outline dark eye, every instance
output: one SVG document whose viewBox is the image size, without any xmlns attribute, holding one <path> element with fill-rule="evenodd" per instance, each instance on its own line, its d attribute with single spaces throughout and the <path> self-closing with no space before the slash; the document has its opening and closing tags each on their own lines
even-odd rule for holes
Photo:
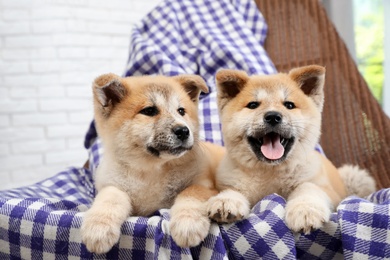
<svg viewBox="0 0 390 260">
<path fill-rule="evenodd" d="M 255 108 L 259 107 L 260 103 L 255 101 L 253 102 L 249 102 L 246 107 L 250 109 L 257 109 Z"/>
<path fill-rule="evenodd" d="M 185 115 L 185 109 L 184 108 L 180 108 L 177 110 L 180 115 L 183 116 Z"/>
<path fill-rule="evenodd" d="M 289 101 L 285 101 L 284 104 L 285 107 L 290 110 L 295 108 L 296 107 L 294 103 Z"/>
<path fill-rule="evenodd" d="M 144 115 L 152 117 L 153 116 L 157 115 L 159 112 L 157 108 L 158 107 L 152 106 L 151 107 L 147 107 L 141 110 L 139 113 Z"/>
</svg>

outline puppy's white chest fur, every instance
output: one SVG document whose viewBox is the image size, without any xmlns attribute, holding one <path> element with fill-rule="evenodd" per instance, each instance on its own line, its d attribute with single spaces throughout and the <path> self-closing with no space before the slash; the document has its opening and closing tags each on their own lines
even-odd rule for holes
<svg viewBox="0 0 390 260">
<path fill-rule="evenodd" d="M 190 170 L 175 170 L 167 172 L 162 168 L 151 168 L 147 171 L 140 171 L 136 169 L 114 166 L 116 165 L 108 163 L 108 165 L 103 161 L 101 165 L 99 165 L 96 176 L 96 185 L 97 191 L 106 186 L 114 185 L 127 193 L 132 203 L 133 209 L 133 215 L 139 215 L 146 216 L 151 214 L 158 208 L 167 208 L 171 207 L 177 194 L 190 184 L 196 173 Z M 110 171 L 110 175 L 106 173 Z"/>
<path fill-rule="evenodd" d="M 316 160 L 309 160 L 302 162 L 299 164 L 294 163 L 286 164 L 285 167 L 279 165 L 275 167 L 271 166 L 266 166 L 247 169 L 245 167 L 237 168 L 229 157 L 225 157 L 218 172 L 217 179 L 217 185 L 220 190 L 233 187 L 245 195 L 252 205 L 253 205 L 265 196 L 275 193 L 287 198 L 293 189 L 301 183 L 312 179 L 320 166 Z"/>
</svg>

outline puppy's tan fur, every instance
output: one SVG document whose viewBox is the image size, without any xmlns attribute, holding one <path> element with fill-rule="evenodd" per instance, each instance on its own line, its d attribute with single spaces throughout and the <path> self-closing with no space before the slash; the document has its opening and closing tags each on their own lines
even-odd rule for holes
<svg viewBox="0 0 390 260">
<path fill-rule="evenodd" d="M 175 203 L 172 209 L 171 234 L 179 246 L 196 246 L 207 236 L 210 224 L 206 211 L 206 201 L 215 194 L 213 177 L 218 163 L 223 156 L 224 148 L 198 140 L 198 122 L 197 105 L 200 91 L 208 92 L 205 82 L 198 76 L 185 75 L 172 77 L 158 76 L 129 77 L 122 78 L 113 74 L 106 74 L 97 78 L 93 84 L 95 121 L 97 130 L 104 147 L 104 156 L 97 170 L 95 183 L 97 194 L 92 206 L 85 214 L 81 229 L 82 240 L 91 252 L 104 253 L 110 250 L 119 239 L 121 226 L 128 216 L 147 216 L 162 208 L 170 208 Z M 181 139 L 183 132 L 177 132 L 178 128 L 187 128 L 188 138 Z"/>
<path fill-rule="evenodd" d="M 375 182 L 365 171 L 349 166 L 338 169 L 326 158 L 315 150 L 315 146 L 319 139 L 321 126 L 321 115 L 324 97 L 323 89 L 326 70 L 320 66 L 312 65 L 291 70 L 288 74 L 280 74 L 264 76 L 248 76 L 244 71 L 222 70 L 217 73 L 216 77 L 218 88 L 218 102 L 222 123 L 222 129 L 227 152 L 217 173 L 217 188 L 222 192 L 209 200 L 208 208 L 211 218 L 219 222 L 231 222 L 247 216 L 251 207 L 266 195 L 277 193 L 287 199 L 285 221 L 293 231 L 301 231 L 308 233 L 312 229 L 320 228 L 329 218 L 331 212 L 340 201 L 348 195 L 354 193 L 364 197 L 375 190 Z M 262 149 L 267 133 L 274 147 L 279 147 L 286 140 L 289 140 L 284 149 L 269 148 L 273 153 Z M 327 126 L 330 132 L 332 126 Z M 283 149 L 283 156 L 279 153 Z"/>
</svg>

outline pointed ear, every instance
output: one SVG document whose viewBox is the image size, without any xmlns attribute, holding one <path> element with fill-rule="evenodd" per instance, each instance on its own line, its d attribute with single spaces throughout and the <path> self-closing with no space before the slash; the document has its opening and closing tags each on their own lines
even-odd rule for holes
<svg viewBox="0 0 390 260">
<path fill-rule="evenodd" d="M 121 81 L 121 77 L 111 73 L 105 74 L 98 77 L 94 80 L 93 85 L 93 89 L 94 97 L 106 114 L 109 114 L 113 107 L 120 102 L 124 98 L 127 93 L 126 89 L 123 85 Z"/>
<path fill-rule="evenodd" d="M 249 77 L 245 71 L 235 70 L 224 69 L 217 72 L 216 77 L 216 81 L 218 93 L 218 103 L 221 110 L 225 106 L 227 102 L 233 98 L 242 90 L 249 79 Z"/>
<path fill-rule="evenodd" d="M 321 66 L 315 65 L 306 66 L 293 69 L 289 72 L 290 78 L 295 81 L 304 93 L 312 99 L 320 110 L 322 111 L 324 99 L 324 93 L 323 89 L 325 80 L 325 68 Z"/>
<path fill-rule="evenodd" d="M 181 84 L 188 95 L 193 102 L 198 102 L 201 91 L 205 92 L 203 93 L 208 93 L 209 91 L 205 81 L 204 82 L 203 78 L 197 75 L 180 75 L 172 77 Z"/>
</svg>

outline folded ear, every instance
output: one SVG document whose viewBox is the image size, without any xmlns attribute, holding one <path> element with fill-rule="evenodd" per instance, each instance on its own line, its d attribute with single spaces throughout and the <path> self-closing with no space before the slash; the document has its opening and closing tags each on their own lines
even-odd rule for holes
<svg viewBox="0 0 390 260">
<path fill-rule="evenodd" d="M 120 102 L 124 98 L 127 93 L 126 89 L 123 85 L 121 81 L 121 77 L 111 73 L 105 74 L 98 77 L 94 80 L 93 85 L 93 89 L 94 97 L 106 114 L 109 114 L 113 107 Z"/>
<path fill-rule="evenodd" d="M 197 75 L 179 75 L 172 77 L 176 80 L 182 85 L 184 89 L 187 93 L 192 101 L 196 103 L 198 102 L 201 91 L 205 92 L 203 93 L 208 93 L 209 91 L 205 81 L 204 82 L 203 78 Z"/>
<path fill-rule="evenodd" d="M 227 102 L 233 98 L 242 90 L 249 79 L 249 77 L 245 71 L 224 69 L 217 72 L 216 76 L 216 80 L 218 95 L 218 100 L 219 108 L 221 109 L 225 106 Z"/>
<path fill-rule="evenodd" d="M 324 99 L 324 93 L 323 89 L 325 80 L 325 68 L 321 66 L 315 65 L 306 66 L 293 69 L 289 72 L 290 78 L 295 81 L 304 93 L 312 99 L 320 110 L 322 111 Z"/>
</svg>

